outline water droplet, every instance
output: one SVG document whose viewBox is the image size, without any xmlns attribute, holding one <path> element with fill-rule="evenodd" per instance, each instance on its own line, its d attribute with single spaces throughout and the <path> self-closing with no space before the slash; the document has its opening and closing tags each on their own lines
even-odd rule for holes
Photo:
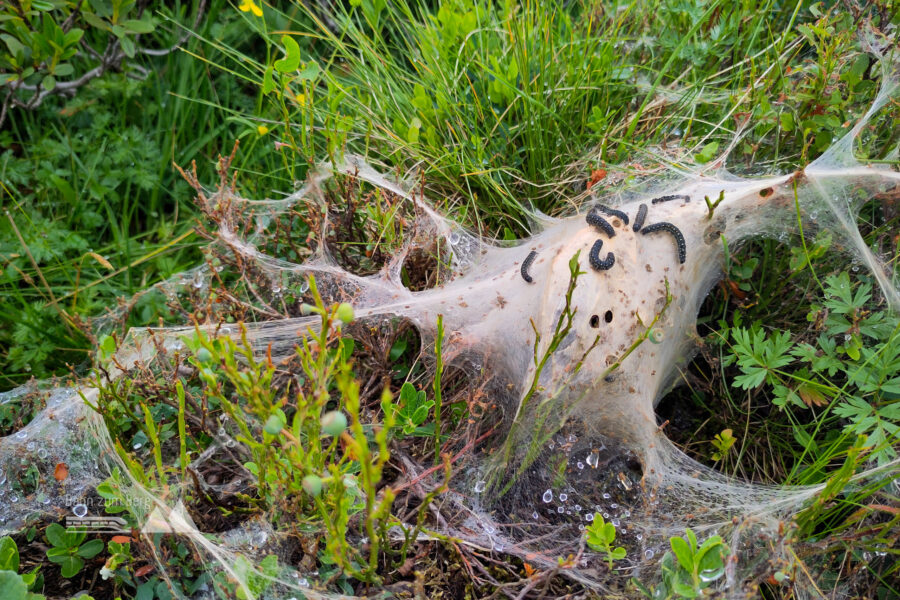
<svg viewBox="0 0 900 600">
<path fill-rule="evenodd" d="M 611 503 L 610 507 L 613 509 L 614 509 L 618 508 L 618 504 L 616 503 Z"/>
<path fill-rule="evenodd" d="M 699 579 L 705 583 L 709 583 L 716 580 L 722 573 L 715 569 L 713 570 L 704 570 L 699 573 Z"/>
<path fill-rule="evenodd" d="M 143 444 L 140 442 L 135 442 L 133 445 L 133 449 L 135 450 L 139 450 L 142 446 Z"/>
<path fill-rule="evenodd" d="M 557 509 L 557 512 L 561 514 L 565 511 L 564 507 L 563 506 L 559 506 Z"/>
<path fill-rule="evenodd" d="M 626 517 L 626 518 L 631 516 L 631 514 L 630 510 L 626 510 L 625 512 L 624 510 L 623 516 Z"/>
<path fill-rule="evenodd" d="M 26 445 L 26 450 L 30 451 L 34 451 L 35 447 L 35 442 L 31 441 L 33 442 L 28 442 Z"/>
<path fill-rule="evenodd" d="M 603 515 L 604 519 L 606 519 L 608 520 L 610 516 L 607 512 L 604 512 Z"/>
<path fill-rule="evenodd" d="M 489 534 L 493 534 L 496 530 L 496 529 L 493 525 L 489 524 L 484 524 L 484 530 Z"/>
<path fill-rule="evenodd" d="M 548 443 L 548 448 L 552 450 L 555 446 L 555 442 L 551 439 Z"/>
<path fill-rule="evenodd" d="M 544 492 L 544 493 L 542 497 L 542 502 L 547 503 L 551 502 L 553 498 L 553 494 L 551 490 L 549 489 Z"/>
<path fill-rule="evenodd" d="M 581 512 L 582 508 L 581 505 L 576 504 L 574 507 L 574 510 L 577 512 Z"/>
<path fill-rule="evenodd" d="M 474 489 L 475 493 L 479 493 L 483 492 L 486 486 L 486 482 L 484 480 L 480 480 L 475 483 Z"/>
<path fill-rule="evenodd" d="M 613 518 L 612 523 L 616 528 L 620 527 L 620 522 L 618 519 L 614 519 Z"/>
<path fill-rule="evenodd" d="M 15 437 L 19 439 L 25 439 L 27 436 L 27 432 L 24 430 L 20 430 L 16 432 Z"/>
<path fill-rule="evenodd" d="M 75 516 L 80 518 L 86 516 L 88 510 L 85 504 L 79 503 L 73 507 L 72 511 Z"/>
<path fill-rule="evenodd" d="M 641 534 L 637 534 L 636 537 L 637 540 L 639 541 L 643 539 L 643 535 Z"/>
<path fill-rule="evenodd" d="M 579 461 L 578 460 L 576 467 L 580 470 L 582 470 L 584 467 L 585 466 L 583 462 Z"/>
<path fill-rule="evenodd" d="M 14 495 L 10 497 L 11 504 L 12 503 L 17 503 L 18 501 L 18 497 L 15 495 Z"/>
<path fill-rule="evenodd" d="M 537 512 L 536 511 L 532 513 L 532 518 L 534 519 L 538 519 L 539 516 Z"/>
<path fill-rule="evenodd" d="M 602 496 L 603 499 L 610 499 L 611 497 L 612 496 L 608 493 L 603 493 Z"/>
<path fill-rule="evenodd" d="M 585 526 L 583 524 L 579 524 L 578 528 L 580 531 L 584 531 L 585 530 Z"/>
<path fill-rule="evenodd" d="M 47 505 L 50 504 L 51 500 L 49 497 L 48 497 L 43 500 L 43 504 Z"/>
<path fill-rule="evenodd" d="M 559 496 L 560 501 L 564 502 L 567 501 L 568 497 L 568 494 L 564 493 L 560 493 Z"/>
<path fill-rule="evenodd" d="M 449 235 L 448 240 L 450 244 L 454 245 L 458 244 L 461 240 L 461 236 L 458 233 L 454 232 Z"/>
<path fill-rule="evenodd" d="M 192 284 L 194 288 L 198 289 L 203 288 L 204 284 L 203 280 L 199 279 L 196 279 Z"/>
<path fill-rule="evenodd" d="M 654 554 L 653 550 L 652 549 L 648 549 L 643 553 L 644 558 L 648 560 L 653 558 Z"/>
</svg>

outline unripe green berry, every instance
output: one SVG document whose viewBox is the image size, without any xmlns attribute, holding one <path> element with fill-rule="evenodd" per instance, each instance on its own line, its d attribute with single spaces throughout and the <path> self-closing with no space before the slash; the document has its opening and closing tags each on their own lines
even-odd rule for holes
<svg viewBox="0 0 900 600">
<path fill-rule="evenodd" d="M 317 497 L 321 494 L 322 486 L 322 481 L 320 477 L 316 475 L 306 475 L 302 481 L 302 486 L 304 490 L 313 497 Z"/>
<path fill-rule="evenodd" d="M 329 411 L 323 415 L 320 422 L 322 431 L 328 435 L 333 436 L 338 436 L 342 434 L 347 427 L 348 422 L 346 417 L 341 411 Z"/>
<path fill-rule="evenodd" d="M 339 319 L 345 323 L 349 323 L 353 321 L 354 317 L 354 313 L 353 308 L 350 304 L 345 302 L 346 303 L 341 303 L 338 307 L 336 314 Z"/>
<path fill-rule="evenodd" d="M 199 362 L 203 364 L 209 364 L 212 360 L 212 356 L 210 352 L 206 348 L 202 347 L 196 351 L 196 357 Z"/>
</svg>

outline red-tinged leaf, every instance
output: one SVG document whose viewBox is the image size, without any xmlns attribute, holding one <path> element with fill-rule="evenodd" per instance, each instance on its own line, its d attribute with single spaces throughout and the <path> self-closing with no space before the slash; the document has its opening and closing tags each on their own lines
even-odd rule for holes
<svg viewBox="0 0 900 600">
<path fill-rule="evenodd" d="M 150 573 L 155 569 L 155 565 L 146 565 L 141 567 L 135 571 L 135 577 L 142 577 Z"/>
</svg>

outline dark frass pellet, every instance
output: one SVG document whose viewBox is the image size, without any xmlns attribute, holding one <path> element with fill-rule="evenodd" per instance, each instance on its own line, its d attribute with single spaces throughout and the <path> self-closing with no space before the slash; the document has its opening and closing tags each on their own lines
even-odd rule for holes
<svg viewBox="0 0 900 600">
<path fill-rule="evenodd" d="M 647 215 L 648 210 L 648 206 L 642 203 L 639 207 L 634 223 L 632 228 L 634 232 L 638 232 L 643 225 Z"/>
<path fill-rule="evenodd" d="M 607 215 L 619 218 L 623 221 L 625 225 L 629 225 L 629 219 L 628 215 L 624 212 L 610 207 L 602 204 L 596 204 L 593 208 L 598 211 Z"/>
<path fill-rule="evenodd" d="M 615 233 L 614 228 L 603 217 L 592 211 L 587 214 L 586 221 L 587 223 L 604 233 L 609 237 L 614 237 Z"/>
<path fill-rule="evenodd" d="M 527 283 L 533 283 L 533 278 L 529 275 L 528 271 L 530 267 L 537 255 L 537 251 L 531 251 L 523 262 L 520 270 L 522 277 Z"/>
<path fill-rule="evenodd" d="M 642 233 L 645 235 L 663 231 L 670 233 L 676 241 L 679 263 L 683 264 L 686 259 L 686 243 L 683 235 L 675 225 L 667 222 L 659 222 L 643 228 Z"/>
<path fill-rule="evenodd" d="M 667 195 L 659 197 L 652 199 L 651 203 L 654 204 L 680 199 L 686 202 L 690 202 L 690 196 L 684 195 L 672 194 L 674 195 Z"/>
<path fill-rule="evenodd" d="M 603 241 L 599 239 L 594 242 L 589 254 L 589 261 L 592 268 L 599 271 L 608 270 L 615 264 L 615 258 L 613 253 L 609 252 L 605 260 L 600 260 L 599 255 L 603 245 Z"/>
</svg>

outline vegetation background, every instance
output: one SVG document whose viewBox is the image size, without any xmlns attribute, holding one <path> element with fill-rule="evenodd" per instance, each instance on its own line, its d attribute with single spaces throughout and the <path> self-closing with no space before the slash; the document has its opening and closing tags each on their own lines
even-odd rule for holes
<svg viewBox="0 0 900 600">
<path fill-rule="evenodd" d="M 201 262 L 196 225 L 203 220 L 190 187 L 172 165 L 196 163 L 200 182 L 216 182 L 216 157 L 241 141 L 233 166 L 240 191 L 250 198 L 290 193 L 317 162 L 351 150 L 386 168 L 419 169 L 429 197 L 441 200 L 440 209 L 490 238 L 513 239 L 525 233 L 531 209 L 564 215 L 588 189 L 620 186 L 664 159 L 673 163 L 706 164 L 741 133 L 728 165 L 741 174 L 788 172 L 812 161 L 870 105 L 881 79 L 878 64 L 860 43 L 860 31 L 870 26 L 897 43 L 898 10 L 894 1 L 821 3 L 760 0 L 409 2 L 359 0 L 337 3 L 110 0 L 14 0 L 0 5 L 0 295 L 0 390 L 37 378 L 88 372 L 98 346 L 90 320 L 129 301 L 135 293 Z M 680 390 L 658 409 L 671 437 L 696 458 L 752 480 L 779 483 L 823 482 L 853 456 L 851 467 L 894 458 L 900 411 L 900 352 L 897 317 L 884 312 L 869 280 L 830 249 L 830 237 L 821 235 L 807 244 L 798 239 L 763 240 L 729 254 L 725 283 L 710 295 L 699 322 L 707 343 Z M 865 560 L 863 552 L 897 552 L 897 508 L 863 537 L 844 537 L 832 575 L 837 582 L 854 568 L 874 572 L 866 592 L 885 598 L 897 593 L 896 568 Z M 885 197 L 868 204 L 860 219 L 866 241 L 894 266 L 900 247 L 897 198 Z M 807 536 L 854 529 L 848 518 L 867 496 L 834 493 L 805 524 Z M 897 162 L 887 151 L 899 140 L 897 100 L 876 120 L 857 152 L 867 160 Z M 129 312 L 129 325 L 155 324 L 167 307 L 145 296 Z M 0 404 L 0 426 L 10 432 L 27 421 L 39 406 Z M 392 355 L 408 374 L 416 355 L 401 348 Z M 854 379 L 855 366 L 877 356 L 878 370 Z M 855 435 L 869 435 L 869 451 L 859 455 Z M 132 570 L 131 586 L 121 583 L 126 596 L 139 587 Z M 413 392 L 400 403 L 424 402 Z"/>
</svg>

